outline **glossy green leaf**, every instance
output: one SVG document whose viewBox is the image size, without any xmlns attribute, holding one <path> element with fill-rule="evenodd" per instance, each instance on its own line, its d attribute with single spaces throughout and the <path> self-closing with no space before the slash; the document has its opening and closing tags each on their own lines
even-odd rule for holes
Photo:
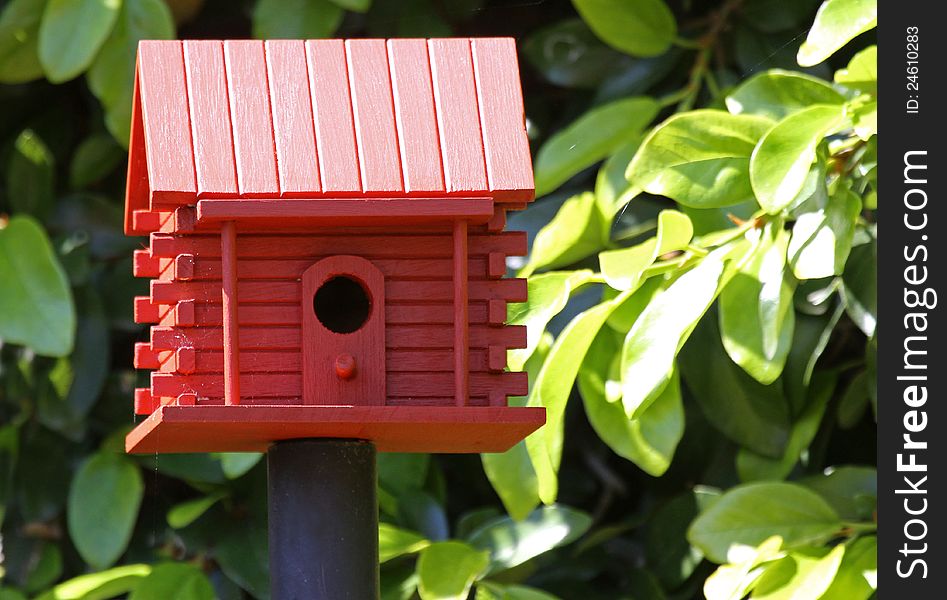
<svg viewBox="0 0 947 600">
<path fill-rule="evenodd" d="M 802 189 L 807 175 L 816 156 L 816 148 L 823 138 L 840 127 L 844 117 L 844 107 L 829 105 L 815 105 L 784 118 L 765 134 L 754 150 L 750 162 L 750 178 L 753 190 L 761 206 L 769 213 L 777 213 L 790 205 Z"/>
<path fill-rule="evenodd" d="M 781 222 L 774 222 L 756 233 L 760 236 L 752 253 L 746 257 L 720 295 L 719 313 L 722 342 L 730 358 L 761 384 L 767 385 L 776 380 L 781 374 L 790 350 L 795 320 L 793 301 L 795 282 L 785 273 L 786 251 L 790 236 L 782 227 Z"/>
<path fill-rule="evenodd" d="M 871 512 L 865 514 L 862 508 L 865 500 L 873 500 L 878 496 L 877 485 L 877 471 L 874 467 L 841 466 L 828 469 L 823 473 L 805 478 L 799 482 L 815 491 L 835 509 L 843 519 L 850 521 L 863 520 L 873 518 Z"/>
<path fill-rule="evenodd" d="M 862 202 L 856 193 L 846 189 L 841 189 L 829 199 L 823 194 L 816 194 L 800 207 L 803 212 L 797 218 L 792 231 L 792 238 L 789 243 L 788 250 L 789 261 L 796 279 L 818 279 L 842 274 L 850 253 L 857 219 L 862 209 Z"/>
<path fill-rule="evenodd" d="M 724 265 L 722 258 L 715 252 L 702 259 L 700 264 L 682 275 L 645 308 L 625 338 L 622 354 L 622 403 L 629 418 L 639 418 L 660 394 L 671 379 L 675 358 L 695 325 L 716 297 Z"/>
<path fill-rule="evenodd" d="M 546 407 L 546 424 L 527 438 L 527 448 L 538 477 L 540 499 L 547 505 L 556 499 L 558 484 L 556 478 L 561 456 L 565 408 L 580 366 L 589 347 L 612 311 L 628 298 L 629 294 L 625 292 L 611 300 L 597 305 L 579 314 L 569 323 L 556 340 L 534 384 L 527 405 Z"/>
<path fill-rule="evenodd" d="M 68 503 L 68 523 L 70 536 L 80 554 L 89 564 L 101 569 L 110 566 L 121 556 L 129 542 L 137 517 L 143 494 L 143 479 L 137 466 L 125 457 L 99 452 L 83 463 L 72 481 Z"/>
<path fill-rule="evenodd" d="M 560 505 L 542 507 L 534 511 L 524 520 L 516 521 L 506 516 L 499 517 L 484 524 L 469 536 L 468 541 L 473 547 L 489 552 L 490 564 L 486 572 L 488 574 L 513 568 L 557 547 L 567 545 L 582 536 L 589 528 L 593 520 L 585 513 Z"/>
<path fill-rule="evenodd" d="M 81 74 L 90 66 L 115 25 L 122 4 L 122 0 L 48 0 L 39 31 L 39 59 L 49 80 L 55 83 L 67 81 Z"/>
<path fill-rule="evenodd" d="M 727 562 L 728 554 L 747 546 L 755 547 L 772 535 L 781 535 L 786 549 L 825 542 L 840 530 L 841 522 L 835 511 L 818 495 L 806 488 L 795 484 L 768 482 L 741 485 L 730 489 L 696 519 L 689 529 L 688 538 L 712 560 L 719 563 Z"/>
<path fill-rule="evenodd" d="M 580 271 L 552 272 L 531 276 L 528 280 L 528 302 L 509 304 L 507 311 L 507 323 L 513 325 L 525 325 L 527 329 L 527 342 L 525 349 L 511 349 L 508 353 L 508 367 L 514 371 L 522 370 L 525 363 L 533 353 L 538 345 L 548 322 L 562 310 L 575 290 L 589 281 L 593 274 L 589 269 Z"/>
<path fill-rule="evenodd" d="M 0 338 L 9 343 L 22 344 L 30 347 L 39 354 L 51 356 L 65 356 L 71 352 L 74 342 L 76 318 L 71 292 L 66 277 L 55 255 L 44 230 L 29 217 L 13 217 L 5 227 L 0 227 L 0 279 L 4 284 L 0 289 Z"/>
<path fill-rule="evenodd" d="M 659 580 L 665 589 L 677 589 L 691 576 L 703 559 L 702 553 L 690 544 L 686 537 L 686 532 L 689 525 L 697 515 L 699 510 L 695 491 L 687 491 L 670 499 L 654 511 L 648 519 L 645 541 L 645 553 L 648 568 Z"/>
<path fill-rule="evenodd" d="M 106 134 L 95 134 L 88 137 L 76 148 L 70 167 L 69 181 L 72 189 L 80 189 L 99 181 L 111 173 L 122 163 L 126 156 L 121 147 L 115 142 L 114 138 Z M 137 0 L 127 0 L 132 3 Z"/>
<path fill-rule="evenodd" d="M 601 166 L 596 177 L 594 192 L 598 203 L 604 215 L 615 214 L 633 198 L 639 194 L 640 190 L 626 179 L 625 174 L 628 165 L 640 147 L 641 139 L 637 139 L 626 144 L 615 151 Z"/>
<path fill-rule="evenodd" d="M 17 213 L 31 215 L 39 219 L 45 219 L 54 201 L 54 157 L 44 142 L 34 131 L 26 129 L 15 139 L 8 163 L 6 177 L 6 193 L 10 207 Z"/>
<path fill-rule="evenodd" d="M 476 594 L 474 600 L 558 600 L 557 597 L 538 589 L 520 585 L 502 585 L 491 582 L 479 582 L 477 586 Z"/>
<path fill-rule="evenodd" d="M 876 243 L 873 238 L 870 243 L 861 245 L 853 248 L 845 266 L 842 276 L 843 285 L 841 290 L 845 311 L 856 325 L 870 338 L 874 334 L 877 322 L 877 268 L 878 260 Z M 917 277 L 921 276 L 922 270 L 918 269 Z"/>
<path fill-rule="evenodd" d="M 653 119 L 659 109 L 658 103 L 649 96 L 619 100 L 590 110 L 574 122 L 554 135 L 542 146 L 537 155 L 534 167 L 537 197 L 553 191 L 578 172 L 604 159 L 641 132 Z"/>
<path fill-rule="evenodd" d="M 379 524 L 379 561 L 383 563 L 402 555 L 420 552 L 431 543 L 419 534 L 383 522 Z"/>
<path fill-rule="evenodd" d="M 169 7 L 161 0 L 122 0 L 122 8 L 114 27 L 88 71 L 87 80 L 90 89 L 106 110 L 105 122 L 109 131 L 121 145 L 127 147 L 130 129 L 137 49 L 140 40 L 164 40 L 175 38 L 175 27 Z"/>
<path fill-rule="evenodd" d="M 807 395 L 807 389 L 810 384 L 816 364 L 826 347 L 833 331 L 843 311 L 840 305 L 832 312 L 819 316 L 815 316 L 798 313 L 792 347 L 784 371 L 783 381 L 786 398 L 794 413 L 799 413 L 804 408 Z"/>
<path fill-rule="evenodd" d="M 808 403 L 804 411 L 796 417 L 782 458 L 772 458 L 760 455 L 744 448 L 739 449 L 736 460 L 737 471 L 741 480 L 745 482 L 765 480 L 782 480 L 786 478 L 811 444 L 822 422 L 822 419 L 835 387 L 835 375 L 824 374 L 820 377 L 815 377 L 810 386 Z"/>
<path fill-rule="evenodd" d="M 635 60 L 618 52 L 602 43 L 581 19 L 576 18 L 561 21 L 540 29 L 528 36 L 522 46 L 522 52 L 527 61 L 549 81 L 560 86 L 578 88 L 595 88 L 607 77 L 614 74 L 617 64 L 630 64 Z"/>
<path fill-rule="evenodd" d="M 731 559 L 731 564 L 723 564 L 705 580 L 703 588 L 704 595 L 707 600 L 739 600 L 745 597 L 763 573 L 768 563 L 781 557 L 782 538 L 778 536 L 771 536 L 755 548 L 745 548 L 740 551 L 735 551 Z"/>
<path fill-rule="evenodd" d="M 866 600 L 873 595 L 877 587 L 877 538 L 873 536 L 859 537 L 845 547 L 845 552 L 834 579 L 829 587 L 819 600 Z"/>
<path fill-rule="evenodd" d="M 851 429 L 859 423 L 870 403 L 870 396 L 867 370 L 863 370 L 856 374 L 849 383 L 838 403 L 836 413 L 839 426 L 843 429 Z"/>
<path fill-rule="evenodd" d="M 805 598 L 821 598 L 833 581 L 841 563 L 845 552 L 845 545 L 837 545 L 831 550 L 822 549 L 814 550 L 807 549 L 792 553 L 769 566 L 756 583 L 753 592 L 753 598 L 761 600 L 799 600 Z"/>
<path fill-rule="evenodd" d="M 801 66 L 811 66 L 822 62 L 844 46 L 852 39 L 877 26 L 877 0 L 825 0 L 819 9 L 805 42 L 800 47 L 797 58 Z"/>
<path fill-rule="evenodd" d="M 59 546 L 53 543 L 45 543 L 42 548 L 37 559 L 34 555 L 33 567 L 23 584 L 24 591 L 32 593 L 48 588 L 61 578 L 63 570 L 63 557 Z M 0 594 L 0 600 L 2 600 L 2 594 Z"/>
<path fill-rule="evenodd" d="M 23 83 L 42 77 L 43 72 L 38 55 L 38 34 L 42 15 L 48 0 L 10 0 L 0 13 L 0 83 L 7 84 Z"/>
<path fill-rule="evenodd" d="M 654 237 L 638 245 L 618 250 L 606 251 L 599 254 L 599 260 L 602 273 L 608 285 L 617 290 L 626 290 L 635 289 L 641 281 L 644 271 L 659 257 L 667 253 L 685 249 L 693 238 L 693 226 L 689 218 L 683 213 L 672 210 L 664 210 L 659 214 L 657 232 Z"/>
<path fill-rule="evenodd" d="M 474 581 L 483 574 L 489 563 L 489 556 L 487 552 L 476 549 L 462 542 L 450 541 L 432 544 L 421 552 L 417 565 L 419 580 L 418 591 L 422 600 L 465 600 Z"/>
<path fill-rule="evenodd" d="M 344 13 L 339 4 L 329 0 L 259 0 L 254 7 L 252 22 L 253 36 L 259 39 L 298 39 L 325 38 L 331 36 L 341 23 Z"/>
<path fill-rule="evenodd" d="M 538 232 L 533 242 L 528 262 L 519 276 L 528 276 L 540 268 L 552 269 L 570 265 L 604 248 L 608 244 L 607 234 L 611 219 L 604 214 L 593 193 L 585 192 L 569 198 L 561 206 L 553 219 Z"/>
<path fill-rule="evenodd" d="M 250 522 L 242 521 L 235 527 L 233 522 L 224 532 L 221 539 L 216 540 L 214 556 L 226 576 L 253 596 L 264 600 L 269 598 L 269 564 L 266 526 L 256 519 Z"/>
<path fill-rule="evenodd" d="M 677 34 L 677 25 L 673 14 L 663 0 L 572 0 L 575 8 L 590 27 L 602 40 L 617 49 L 635 56 L 655 56 L 668 51 Z"/>
<path fill-rule="evenodd" d="M 368 11 L 372 4 L 372 0 L 332 0 L 332 2 L 344 9 L 356 12 L 364 13 Z"/>
<path fill-rule="evenodd" d="M 220 462 L 223 473 L 229 479 L 235 479 L 240 477 L 246 473 L 261 461 L 263 454 L 256 452 L 230 452 L 226 453 L 221 453 L 217 455 Z"/>
<path fill-rule="evenodd" d="M 82 575 L 66 581 L 37 597 L 36 600 L 107 600 L 130 592 L 146 577 L 153 571 L 151 565 L 143 564 L 131 564 L 117 567 L 99 572 Z"/>
<path fill-rule="evenodd" d="M 381 486 L 398 495 L 413 490 L 421 489 L 428 475 L 430 463 L 430 456 L 426 454 L 412 453 L 380 453 L 377 459 L 379 482 Z"/>
<path fill-rule="evenodd" d="M 684 410 L 681 395 L 679 379 L 676 374 L 650 407 L 638 419 L 629 420 L 621 403 L 620 360 L 621 339 L 609 329 L 602 328 L 588 352 L 578 376 L 578 383 L 587 418 L 599 437 L 617 454 L 631 461 L 653 477 L 661 476 L 669 467 L 676 448 L 684 432 Z"/>
<path fill-rule="evenodd" d="M 860 51 L 851 59 L 846 67 L 835 72 L 834 81 L 848 88 L 873 95 L 877 93 L 877 46 L 873 45 Z"/>
<path fill-rule="evenodd" d="M 175 505 L 168 511 L 166 520 L 169 526 L 175 529 L 180 529 L 186 527 L 198 519 L 220 500 L 226 495 L 219 492 L 210 495 L 186 501 Z"/>
<path fill-rule="evenodd" d="M 705 416 L 712 425 L 733 441 L 760 454 L 774 458 L 783 456 L 790 430 L 789 406 L 778 383 L 764 386 L 748 375 L 729 358 L 722 346 L 716 318 L 705 318 L 700 323 L 679 355 L 679 363 L 686 385 L 696 399 Z"/>
<path fill-rule="evenodd" d="M 777 121 L 814 104 L 841 105 L 845 102 L 845 98 L 829 84 L 823 80 L 801 73 L 776 69 L 771 69 L 748 79 L 726 97 L 726 104 L 729 111 L 734 114 L 747 114 L 764 116 Z"/>
<path fill-rule="evenodd" d="M 214 600 L 216 596 L 210 582 L 203 572 L 194 565 L 183 563 L 166 563 L 155 566 L 151 572 L 138 584 L 130 595 L 128 600 Z"/>
<path fill-rule="evenodd" d="M 750 157 L 758 141 L 772 125 L 772 121 L 764 117 L 748 115 L 734 115 L 718 110 L 697 110 L 672 116 L 652 131 L 642 144 L 626 173 L 629 180 L 651 194 L 667 196 L 684 205 L 699 208 L 732 206 L 753 197 L 749 176 Z"/>
</svg>

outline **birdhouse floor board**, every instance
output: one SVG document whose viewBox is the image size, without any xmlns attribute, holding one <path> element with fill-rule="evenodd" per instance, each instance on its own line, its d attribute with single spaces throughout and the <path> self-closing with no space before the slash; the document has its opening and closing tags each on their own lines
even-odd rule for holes
<svg viewBox="0 0 947 600">
<path fill-rule="evenodd" d="M 224 452 L 266 451 L 272 442 L 289 439 L 332 438 L 371 440 L 382 452 L 424 452 L 449 453 L 503 452 L 540 427 L 545 421 L 545 409 L 538 407 L 429 407 L 407 406 L 237 406 L 162 406 L 126 436 L 126 450 L 131 453 Z"/>
</svg>

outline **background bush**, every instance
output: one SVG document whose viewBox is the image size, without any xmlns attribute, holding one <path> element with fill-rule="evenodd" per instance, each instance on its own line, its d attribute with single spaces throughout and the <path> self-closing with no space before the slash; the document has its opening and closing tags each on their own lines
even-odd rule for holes
<svg viewBox="0 0 947 600">
<path fill-rule="evenodd" d="M 510 320 L 528 326 L 529 348 L 511 352 L 510 364 L 531 371 L 531 395 L 517 402 L 547 407 L 548 425 L 506 454 L 477 456 L 380 455 L 381 552 L 384 598 L 575 599 L 654 598 L 869 598 L 875 589 L 875 337 L 876 81 L 873 0 L 674 0 L 458 0 L 12 0 L 0 3 L 0 414 L 0 599 L 183 599 L 267 597 L 264 463 L 254 454 L 124 456 L 121 439 L 133 424 L 132 389 L 148 380 L 131 368 L 131 345 L 148 334 L 132 322 L 132 297 L 147 292 L 147 282 L 132 279 L 130 254 L 140 243 L 120 233 L 135 43 L 142 38 L 507 35 L 518 37 L 539 200 L 509 223 L 530 233 L 532 254 L 509 268 L 529 276 L 530 302 L 511 307 Z"/>
</svg>

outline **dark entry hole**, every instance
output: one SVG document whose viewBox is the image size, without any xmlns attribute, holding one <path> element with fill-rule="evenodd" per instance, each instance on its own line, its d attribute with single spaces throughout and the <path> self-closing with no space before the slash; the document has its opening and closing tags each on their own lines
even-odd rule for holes
<svg viewBox="0 0 947 600">
<path fill-rule="evenodd" d="M 371 310 L 371 301 L 362 284 L 351 278 L 344 276 L 335 276 L 324 283 L 316 292 L 313 303 L 315 313 L 320 322 L 328 329 L 336 333 L 351 333 L 357 331 L 365 322 L 368 318 Z"/>
</svg>

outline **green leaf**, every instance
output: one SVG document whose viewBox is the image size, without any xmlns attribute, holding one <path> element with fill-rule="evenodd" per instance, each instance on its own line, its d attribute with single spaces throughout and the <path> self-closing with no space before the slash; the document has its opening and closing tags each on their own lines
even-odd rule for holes
<svg viewBox="0 0 947 600">
<path fill-rule="evenodd" d="M 43 15 L 39 31 L 39 59 L 49 80 L 54 83 L 62 83 L 79 75 L 89 67 L 115 25 L 122 4 L 121 0 L 49 0 Z"/>
<path fill-rule="evenodd" d="M 740 6 L 740 17 L 750 22 L 756 30 L 766 33 L 776 33 L 791 29 L 800 30 L 803 24 L 808 25 L 808 21 L 819 0 L 795 0 L 791 2 L 786 2 L 782 0 L 748 0 Z"/>
<path fill-rule="evenodd" d="M 861 200 L 856 193 L 844 188 L 840 188 L 830 199 L 823 193 L 816 193 L 799 207 L 802 212 L 797 218 L 792 231 L 792 236 L 788 248 L 788 256 L 794 275 L 799 279 L 818 279 L 842 274 L 851 251 L 857 218 L 862 208 Z"/>
<path fill-rule="evenodd" d="M 604 248 L 608 244 L 607 233 L 611 220 L 603 214 L 594 194 L 590 192 L 585 192 L 567 199 L 560 207 L 555 217 L 538 232 L 533 242 L 528 262 L 519 275 L 528 276 L 540 268 L 557 268 L 572 264 Z"/>
<path fill-rule="evenodd" d="M 13 0 L 5 5 L 0 15 L 0 83 L 7 84 L 24 83 L 41 77 L 43 72 L 38 55 L 38 35 L 41 19 L 47 0 Z"/>
<path fill-rule="evenodd" d="M 807 389 L 810 384 L 816 364 L 826 347 L 833 331 L 842 313 L 842 307 L 838 306 L 833 312 L 819 316 L 797 313 L 793 344 L 784 371 L 783 381 L 786 398 L 794 414 L 801 412 L 804 408 L 807 396 Z"/>
<path fill-rule="evenodd" d="M 610 314 L 630 296 L 626 291 L 613 299 L 594 306 L 576 316 L 565 328 L 555 342 L 533 385 L 528 402 L 528 406 L 542 406 L 546 408 L 546 424 L 527 438 L 526 445 L 538 478 L 540 499 L 547 504 L 553 502 L 557 494 L 557 483 L 556 478 L 561 456 L 565 408 L 580 366 L 590 345 Z"/>
<path fill-rule="evenodd" d="M 806 549 L 792 553 L 769 566 L 756 583 L 753 592 L 753 600 L 780 600 L 819 599 L 831 584 L 841 564 L 846 546 L 837 544 L 832 550 L 824 549 Z"/>
<path fill-rule="evenodd" d="M 572 292 L 589 281 L 594 273 L 586 269 L 577 271 L 551 272 L 528 277 L 528 302 L 509 304 L 507 311 L 507 323 L 511 325 L 525 325 L 527 329 L 527 346 L 522 349 L 513 349 L 508 352 L 508 365 L 510 370 L 517 371 L 522 370 L 526 362 L 536 349 L 549 321 L 565 307 Z"/>
<path fill-rule="evenodd" d="M 846 99 L 825 81 L 805 74 L 777 69 L 771 69 L 755 76 L 744 82 L 726 97 L 726 104 L 729 111 L 734 114 L 747 114 L 763 116 L 778 121 L 794 113 L 807 108 L 814 104 L 843 105 Z"/>
<path fill-rule="evenodd" d="M 765 385 L 774 382 L 782 373 L 791 345 L 795 320 L 793 297 L 795 283 L 785 272 L 786 250 L 789 243 L 789 233 L 782 229 L 782 221 L 776 221 L 767 225 L 764 230 L 755 232 L 760 236 L 753 251 L 744 260 L 720 294 L 719 316 L 722 342 L 730 358 L 755 379 Z"/>
<path fill-rule="evenodd" d="M 873 45 L 860 51 L 851 59 L 846 68 L 836 71 L 834 77 L 835 82 L 849 88 L 865 93 L 875 95 L 877 94 L 877 46 Z"/>
<path fill-rule="evenodd" d="M 195 566 L 184 563 L 166 563 L 155 566 L 151 572 L 138 584 L 130 595 L 128 600 L 214 600 L 216 596 L 210 582 L 203 572 Z"/>
<path fill-rule="evenodd" d="M 782 538 L 778 536 L 772 536 L 755 548 L 746 548 L 742 551 L 735 552 L 730 564 L 722 565 L 704 581 L 703 591 L 705 596 L 708 600 L 739 600 L 745 597 L 763 573 L 767 564 L 783 555 L 781 551 Z"/>
<path fill-rule="evenodd" d="M 246 473 L 263 459 L 263 453 L 253 452 L 229 452 L 217 454 L 224 475 L 229 479 L 237 479 Z"/>
<path fill-rule="evenodd" d="M 123 0 L 121 12 L 115 25 L 86 75 L 89 88 L 106 110 L 105 122 L 109 131 L 121 145 L 127 148 L 130 128 L 137 48 L 140 40 L 166 40 L 175 38 L 175 27 L 169 7 L 161 0 Z"/>
<path fill-rule="evenodd" d="M 784 118 L 764 135 L 753 152 L 750 162 L 750 178 L 753 190 L 761 206 L 769 213 L 776 213 L 787 207 L 801 191 L 812 164 L 816 156 L 816 148 L 823 138 L 840 127 L 844 118 L 843 106 L 815 105 Z"/>
<path fill-rule="evenodd" d="M 489 551 L 490 562 L 486 575 L 513 568 L 557 547 L 563 546 L 571 543 L 583 535 L 591 525 L 592 519 L 585 513 L 560 505 L 542 507 L 532 512 L 525 520 L 517 522 L 506 516 L 499 517 L 481 526 L 469 536 L 468 541 L 474 548 Z"/>
<path fill-rule="evenodd" d="M 93 134 L 85 139 L 76 149 L 70 164 L 70 186 L 74 189 L 80 189 L 97 182 L 114 171 L 126 156 L 121 147 L 116 143 L 114 138 L 106 134 Z M 127 0 L 132 3 L 137 0 Z"/>
<path fill-rule="evenodd" d="M 97 568 L 105 568 L 112 564 L 121 556 L 128 544 L 136 521 L 143 494 L 143 482 L 141 474 L 136 465 L 123 456 L 103 453 L 97 453 L 84 462 L 73 479 L 68 498 L 68 523 L 70 536 L 78 551 L 85 561 Z"/>
<path fill-rule="evenodd" d="M 593 31 L 604 41 L 620 51 L 637 56 L 656 56 L 662 54 L 669 49 L 677 34 L 677 25 L 673 14 L 663 0 L 572 0 L 575 8 Z"/>
<path fill-rule="evenodd" d="M 839 401 L 837 407 L 837 418 L 839 425 L 842 429 L 851 429 L 859 423 L 869 405 L 870 399 L 868 372 L 864 370 L 859 372 L 853 377 Z"/>
<path fill-rule="evenodd" d="M 27 600 L 27 597 L 17 590 L 12 588 L 4 587 L 0 587 L 0 600 Z M 2 574 L 1 570 L 0 574 Z"/>
<path fill-rule="evenodd" d="M 815 491 L 833 507 L 844 520 L 855 521 L 869 519 L 873 516 L 870 511 L 866 515 L 863 509 L 866 500 L 874 501 L 877 496 L 877 473 L 874 467 L 843 466 L 827 469 L 824 473 L 803 479 L 799 482 Z"/>
<path fill-rule="evenodd" d="M 598 255 L 602 273 L 608 285 L 617 290 L 625 290 L 636 289 L 641 282 L 644 271 L 659 257 L 670 252 L 686 249 L 693 237 L 693 226 L 689 218 L 683 213 L 673 210 L 664 210 L 659 215 L 656 236 L 638 245 L 623 249 L 603 252 Z"/>
<path fill-rule="evenodd" d="M 613 215 L 641 192 L 625 178 L 625 173 L 628 165 L 640 147 L 641 139 L 637 139 L 617 149 L 602 165 L 597 173 L 594 191 L 597 203 L 604 215 Z"/>
<path fill-rule="evenodd" d="M 768 482 L 741 485 L 730 489 L 696 519 L 689 529 L 688 536 L 691 543 L 699 547 L 710 560 L 719 563 L 726 562 L 729 554 L 746 546 L 754 547 L 773 535 L 781 536 L 787 549 L 824 542 L 838 532 L 842 525 L 837 514 L 821 497 L 804 487 L 795 484 Z"/>
<path fill-rule="evenodd" d="M 0 288 L 0 338 L 7 342 L 29 346 L 38 354 L 50 356 L 66 356 L 72 351 L 76 325 L 76 316 L 71 293 L 66 276 L 55 255 L 44 230 L 31 218 L 19 216 L 11 219 L 5 228 L 0 228 L 0 281 L 5 282 Z"/>
<path fill-rule="evenodd" d="M 639 418 L 661 393 L 672 377 L 674 360 L 693 328 L 716 297 L 724 263 L 717 250 L 703 259 L 700 264 L 683 274 L 664 291 L 651 301 L 638 318 L 626 336 L 622 351 L 622 402 L 628 418 Z"/>
<path fill-rule="evenodd" d="M 819 64 L 844 46 L 855 37 L 877 26 L 877 0 L 825 0 L 817 13 L 812 27 L 809 31 L 807 38 L 800 48 L 797 57 L 798 63 L 805 67 Z"/>
<path fill-rule="evenodd" d="M 649 97 L 626 98 L 591 109 L 571 124 L 554 135 L 542 146 L 537 155 L 534 169 L 535 173 L 536 195 L 543 196 L 553 191 L 578 172 L 606 158 L 640 133 L 653 120 L 659 109 L 658 102 Z"/>
<path fill-rule="evenodd" d="M 23 585 L 24 590 L 31 593 L 46 589 L 61 578 L 63 570 L 63 564 L 62 553 L 58 545 L 50 542 L 42 545 L 38 558 L 32 559 L 35 563 Z M 0 600 L 2 600 L 2 594 L 0 594 Z"/>
<path fill-rule="evenodd" d="M 0 427 L 0 527 L 3 524 L 7 506 L 13 495 L 14 483 L 13 476 L 19 452 L 19 429 L 17 425 L 11 424 Z"/>
<path fill-rule="evenodd" d="M 677 589 L 689 578 L 703 559 L 703 554 L 686 540 L 686 532 L 690 523 L 698 514 L 698 505 L 695 492 L 688 491 L 670 499 L 656 510 L 648 519 L 648 527 L 645 540 L 645 548 L 648 567 L 659 579 L 665 589 Z"/>
<path fill-rule="evenodd" d="M 749 115 L 734 115 L 718 110 L 697 110 L 672 116 L 652 131 L 642 144 L 626 173 L 629 180 L 651 194 L 667 196 L 684 205 L 699 208 L 732 206 L 753 197 L 749 176 L 750 157 L 758 141 L 773 124 L 768 118 Z"/>
<path fill-rule="evenodd" d="M 684 410 L 681 396 L 679 379 L 676 374 L 650 407 L 638 419 L 629 420 L 618 397 L 621 392 L 620 373 L 621 341 L 610 328 L 602 328 L 588 352 L 578 376 L 579 388 L 589 422 L 600 438 L 617 454 L 631 461 L 653 477 L 661 476 L 669 467 L 676 448 L 684 432 Z"/>
<path fill-rule="evenodd" d="M 608 76 L 613 75 L 617 64 L 630 64 L 635 60 L 618 52 L 602 43 L 580 18 L 562 20 L 541 28 L 529 35 L 522 45 L 522 53 L 531 65 L 549 81 L 560 86 L 574 88 L 597 88 Z"/>
<path fill-rule="evenodd" d="M 488 552 L 478 550 L 463 542 L 449 541 L 432 544 L 421 552 L 417 565 L 419 580 L 418 590 L 422 600 L 465 600 L 474 581 L 483 574 L 489 563 Z"/>
<path fill-rule="evenodd" d="M 379 523 L 379 561 L 383 563 L 400 556 L 419 552 L 428 546 L 430 542 L 422 536 L 414 532 L 399 528 L 387 523 Z"/>
<path fill-rule="evenodd" d="M 775 459 L 757 454 L 750 450 L 743 448 L 739 450 L 736 460 L 737 471 L 741 480 L 745 482 L 764 480 L 781 480 L 786 478 L 800 459 L 808 449 L 818 430 L 835 386 L 835 375 L 822 374 L 822 376 L 814 378 L 809 390 L 809 398 L 807 408 L 795 419 L 783 456 Z"/>
<path fill-rule="evenodd" d="M 546 592 L 530 587 L 518 585 L 512 585 L 506 586 L 491 582 L 484 581 L 477 584 L 475 600 L 558 600 L 558 598 Z"/>
<path fill-rule="evenodd" d="M 876 328 L 877 320 L 877 243 L 873 238 L 870 243 L 861 245 L 853 248 L 842 273 L 842 283 L 841 294 L 846 312 L 855 324 L 869 337 L 873 336 Z"/>
<path fill-rule="evenodd" d="M 41 220 L 45 219 L 54 201 L 54 158 L 44 142 L 33 130 L 25 129 L 14 141 L 7 168 L 6 194 L 10 205 L 14 212 L 29 214 Z"/>
<path fill-rule="evenodd" d="M 249 522 L 245 521 L 231 524 L 215 547 L 215 557 L 225 575 L 254 597 L 263 600 L 269 599 L 269 569 L 266 525 L 253 520 Z"/>
<path fill-rule="evenodd" d="M 252 18 L 252 28 L 253 36 L 259 39 L 300 39 L 323 38 L 331 36 L 341 23 L 344 13 L 340 6 L 341 2 L 335 3 L 328 0 L 259 0 L 255 5 Z"/>
<path fill-rule="evenodd" d="M 152 566 L 145 564 L 131 564 L 117 567 L 103 571 L 79 576 L 61 583 L 35 599 L 37 600 L 107 600 L 130 592 L 146 577 L 152 572 Z"/>
<path fill-rule="evenodd" d="M 832 584 L 818 600 L 867 600 L 875 592 L 877 576 L 877 539 L 874 535 L 858 538 L 846 546 L 845 553 Z"/>
<path fill-rule="evenodd" d="M 168 511 L 166 519 L 169 526 L 175 529 L 181 529 L 188 526 L 199 518 L 221 499 L 226 496 L 224 492 L 217 492 L 209 495 L 180 503 L 175 505 Z"/>
<path fill-rule="evenodd" d="M 368 11 L 372 4 L 372 0 L 332 0 L 333 3 L 344 9 L 356 12 L 363 13 Z"/>
<path fill-rule="evenodd" d="M 429 454 L 409 453 L 380 453 L 377 459 L 380 485 L 391 492 L 400 495 L 408 491 L 421 489 L 428 476 L 430 461 Z"/>
</svg>

